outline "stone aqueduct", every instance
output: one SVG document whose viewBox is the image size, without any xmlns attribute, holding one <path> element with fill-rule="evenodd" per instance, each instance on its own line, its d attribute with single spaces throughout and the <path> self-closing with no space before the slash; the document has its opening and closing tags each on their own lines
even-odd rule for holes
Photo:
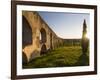
<svg viewBox="0 0 100 80">
<path fill-rule="evenodd" d="M 29 11 L 22 11 L 22 29 L 23 27 L 22 31 L 23 29 L 22 34 L 23 36 L 22 41 L 22 45 L 23 43 L 22 48 L 23 62 L 27 62 L 34 58 L 35 57 L 39 56 L 46 53 L 48 50 L 51 50 L 56 48 L 62 45 L 63 45 L 63 39 L 59 38 L 55 33 L 41 17 L 37 12 Z"/>
</svg>

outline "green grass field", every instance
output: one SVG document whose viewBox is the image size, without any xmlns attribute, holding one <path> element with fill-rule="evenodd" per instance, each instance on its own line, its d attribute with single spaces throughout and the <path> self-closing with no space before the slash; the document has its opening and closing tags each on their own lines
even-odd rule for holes
<svg viewBox="0 0 100 80">
<path fill-rule="evenodd" d="M 87 55 L 83 55 L 82 53 L 82 50 L 80 46 L 70 46 L 66 47 L 62 47 L 56 48 L 56 49 L 51 51 L 46 54 L 41 56 L 34 59 L 28 63 L 23 65 L 23 68 L 42 68 L 55 67 L 59 67 L 74 66 L 84 66 L 89 65 L 89 51 L 85 54 Z"/>
</svg>

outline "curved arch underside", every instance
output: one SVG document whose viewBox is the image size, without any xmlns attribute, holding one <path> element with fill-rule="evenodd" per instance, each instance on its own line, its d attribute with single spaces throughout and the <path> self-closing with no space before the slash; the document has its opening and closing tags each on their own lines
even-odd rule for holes
<svg viewBox="0 0 100 80">
<path fill-rule="evenodd" d="M 22 42 L 23 46 L 22 44 L 23 48 L 27 45 L 33 44 L 32 43 L 32 30 L 28 22 L 24 16 L 22 16 Z"/>
</svg>

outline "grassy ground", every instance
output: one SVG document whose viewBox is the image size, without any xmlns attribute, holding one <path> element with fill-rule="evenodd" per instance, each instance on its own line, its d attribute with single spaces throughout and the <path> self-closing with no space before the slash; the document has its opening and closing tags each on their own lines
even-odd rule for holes
<svg viewBox="0 0 100 80">
<path fill-rule="evenodd" d="M 58 67 L 73 66 L 82 66 L 89 65 L 89 56 L 88 55 L 89 51 L 85 54 L 87 55 L 83 55 L 82 52 L 81 47 L 79 46 L 71 46 L 67 47 L 60 47 L 47 53 L 48 54 L 43 55 L 40 57 L 34 59 L 27 64 L 25 64 L 24 63 L 23 68 L 41 68 L 54 67 Z"/>
</svg>

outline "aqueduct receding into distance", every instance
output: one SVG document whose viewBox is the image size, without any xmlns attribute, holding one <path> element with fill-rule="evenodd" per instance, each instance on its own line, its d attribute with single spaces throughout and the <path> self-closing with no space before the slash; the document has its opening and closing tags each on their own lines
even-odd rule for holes
<svg viewBox="0 0 100 80">
<path fill-rule="evenodd" d="M 62 45 L 63 45 L 63 39 L 62 39 L 55 34 L 54 32 L 46 23 L 37 12 L 29 11 L 22 11 L 22 29 L 23 27 L 22 31 L 23 29 L 22 34 L 23 35 L 22 38 L 23 36 L 22 41 L 23 46 L 22 44 L 22 50 L 23 62 L 27 62 L 31 60 L 36 57 L 41 56 L 39 55 L 44 54 L 49 50 L 51 50 L 56 48 Z"/>
</svg>

